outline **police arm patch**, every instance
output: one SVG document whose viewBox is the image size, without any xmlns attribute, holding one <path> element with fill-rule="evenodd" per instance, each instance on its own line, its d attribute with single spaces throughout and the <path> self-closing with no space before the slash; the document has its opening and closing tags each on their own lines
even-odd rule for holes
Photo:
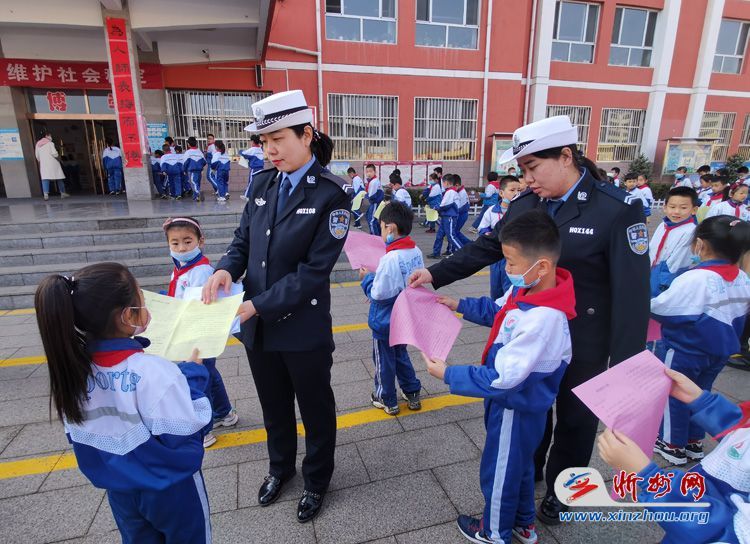
<svg viewBox="0 0 750 544">
<path fill-rule="evenodd" d="M 626 234 L 629 246 L 632 251 L 639 255 L 643 255 L 648 251 L 649 247 L 648 230 L 645 223 L 636 223 L 626 228 Z"/>
<path fill-rule="evenodd" d="M 332 210 L 329 216 L 329 230 L 332 236 L 337 239 L 341 239 L 345 237 L 348 231 L 350 216 L 349 210 L 343 209 Z"/>
</svg>

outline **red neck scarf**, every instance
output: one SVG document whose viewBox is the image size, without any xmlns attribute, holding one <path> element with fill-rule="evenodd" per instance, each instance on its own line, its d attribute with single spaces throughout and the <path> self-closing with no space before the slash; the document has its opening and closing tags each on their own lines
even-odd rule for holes
<svg viewBox="0 0 750 544">
<path fill-rule="evenodd" d="M 660 255 L 664 247 L 669 234 L 673 230 L 688 223 L 695 223 L 695 219 L 693 215 L 691 217 L 682 221 L 678 223 L 668 224 L 668 219 L 664 218 L 665 230 L 664 234 L 659 243 L 654 259 L 651 264 L 652 267 L 658 263 Z"/>
<path fill-rule="evenodd" d="M 386 246 L 386 253 L 396 250 L 405 249 L 411 249 L 416 247 L 416 243 L 408 236 L 395 240 Z"/>
<path fill-rule="evenodd" d="M 175 296 L 178 279 L 192 269 L 197 266 L 202 265 L 209 265 L 210 263 L 207 257 L 203 256 L 203 257 L 194 263 L 188 265 L 181 268 L 175 267 L 172 278 L 169 285 L 168 292 L 168 296 L 173 297 Z"/>
<path fill-rule="evenodd" d="M 519 307 L 519 303 L 534 306 L 544 306 L 563 311 L 569 320 L 576 317 L 575 306 L 575 298 L 572 275 L 567 270 L 558 267 L 556 271 L 556 287 L 531 295 L 526 295 L 528 289 L 520 289 L 516 292 L 512 292 L 501 309 L 495 316 L 490 334 L 482 355 L 482 364 L 486 364 L 487 356 L 498 335 L 501 326 L 508 312 Z"/>
<path fill-rule="evenodd" d="M 739 268 L 737 265 L 727 264 L 713 264 L 715 265 L 700 266 L 700 268 L 714 272 L 721 276 L 723 280 L 728 282 L 732 282 L 736 279 L 739 274 Z"/>
</svg>

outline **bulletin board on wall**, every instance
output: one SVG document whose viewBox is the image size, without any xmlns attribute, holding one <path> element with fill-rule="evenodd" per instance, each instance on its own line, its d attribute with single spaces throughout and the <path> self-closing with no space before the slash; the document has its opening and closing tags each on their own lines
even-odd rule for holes
<svg viewBox="0 0 750 544">
<path fill-rule="evenodd" d="M 687 168 L 688 174 L 695 173 L 701 165 L 710 164 L 714 145 L 714 141 L 688 140 L 668 140 L 667 147 L 665 152 L 662 170 L 663 175 L 673 175 L 678 167 L 683 166 Z"/>
<path fill-rule="evenodd" d="M 502 176 L 507 174 L 509 168 L 514 167 L 518 172 L 518 165 L 515 160 L 502 164 L 499 163 L 500 158 L 507 149 L 511 148 L 513 144 L 511 135 L 493 135 L 493 143 L 490 170 L 495 172 L 499 175 Z"/>
</svg>

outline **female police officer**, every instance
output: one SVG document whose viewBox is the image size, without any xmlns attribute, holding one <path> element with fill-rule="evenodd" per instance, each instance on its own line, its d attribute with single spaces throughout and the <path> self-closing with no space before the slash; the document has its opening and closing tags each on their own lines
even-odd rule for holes
<svg viewBox="0 0 750 544">
<path fill-rule="evenodd" d="M 484 236 L 428 270 L 415 271 L 410 279 L 411 286 L 429 283 L 438 288 L 471 275 L 503 257 L 498 234 L 504 222 L 527 210 L 541 208 L 553 217 L 560 231 L 562 250 L 559 265 L 571 271 L 574 281 L 577 317 L 570 322 L 573 357 L 561 385 L 556 403 L 557 419 L 546 471 L 547 494 L 538 511 L 538 518 L 549 524 L 559 523 L 559 513 L 564 507 L 554 495 L 554 482 L 560 472 L 570 467 L 585 467 L 589 462 L 597 428 L 597 419 L 570 390 L 606 369 L 608 361 L 614 365 L 644 349 L 649 308 L 649 281 L 648 236 L 641 202 L 598 178 L 597 167 L 577 150 L 577 130 L 566 116 L 557 116 L 521 127 L 513 134 L 513 147 L 504 153 L 501 162 L 517 159 L 530 188 L 512 202 L 508 211 L 491 236 Z M 541 480 L 546 455 L 552 436 L 552 411 L 549 412 L 546 434 L 537 452 L 536 467 L 537 479 Z"/>
<path fill-rule="evenodd" d="M 270 505 L 278 498 L 283 484 L 295 474 L 297 435 L 294 401 L 296 397 L 305 430 L 306 454 L 302 464 L 304 492 L 298 504 L 297 519 L 301 522 L 310 521 L 319 511 L 333 472 L 336 425 L 334 397 L 330 384 L 333 344 L 329 276 L 342 249 L 349 227 L 351 186 L 323 168 L 330 161 L 333 142 L 312 127 L 313 116 L 300 90 L 277 93 L 252 105 L 255 121 L 245 129 L 260 135 L 268 158 L 275 167 L 255 174 L 250 195 L 232 242 L 204 289 L 204 302 L 215 300 L 219 288 L 226 289 L 244 274 L 245 301 L 239 311 L 242 322 L 241 339 L 245 346 L 262 408 L 270 461 L 269 474 L 260 487 L 258 498 L 260 506 Z"/>
</svg>

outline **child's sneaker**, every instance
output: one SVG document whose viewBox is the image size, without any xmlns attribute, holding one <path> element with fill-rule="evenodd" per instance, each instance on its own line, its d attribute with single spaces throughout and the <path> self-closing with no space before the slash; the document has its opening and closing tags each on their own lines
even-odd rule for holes
<svg viewBox="0 0 750 544">
<path fill-rule="evenodd" d="M 230 427 L 236 425 L 239 419 L 235 409 L 233 407 L 229 413 L 225 416 L 221 418 L 215 418 L 213 421 L 213 427 Z"/>
<path fill-rule="evenodd" d="M 204 436 L 203 441 L 203 448 L 207 448 L 211 446 L 217 442 L 217 439 L 215 435 L 211 432 L 208 433 L 208 434 Z"/>
<path fill-rule="evenodd" d="M 532 524 L 528 526 L 518 526 L 513 528 L 512 532 L 515 537 L 523 544 L 536 544 L 538 541 L 538 536 L 535 530 L 535 526 L 536 525 Z"/>
<path fill-rule="evenodd" d="M 389 407 L 385 405 L 381 398 L 376 397 L 374 393 L 372 393 L 371 396 L 372 405 L 377 408 L 384 410 L 385 413 L 389 415 L 394 416 L 400 413 L 400 409 L 398 405 L 393 406 Z"/>
<path fill-rule="evenodd" d="M 217 196 L 217 201 L 220 202 L 226 202 L 226 198 L 224 197 L 219 196 L 218 198 Z"/>
<path fill-rule="evenodd" d="M 482 526 L 482 520 L 465 515 L 459 515 L 457 522 L 458 528 L 461 534 L 468 540 L 474 543 L 481 544 L 492 544 L 493 542 L 485 533 Z"/>
<path fill-rule="evenodd" d="M 696 441 L 692 442 L 688 442 L 685 449 L 685 453 L 688 459 L 693 460 L 700 460 L 704 458 L 704 454 L 702 441 Z"/>
<path fill-rule="evenodd" d="M 407 401 L 409 410 L 421 410 L 420 391 L 412 393 L 406 393 L 402 391 L 402 398 Z"/>
<path fill-rule="evenodd" d="M 657 438 L 654 448 L 654 452 L 658 454 L 673 465 L 683 465 L 687 463 L 687 456 L 684 448 L 675 447 Z"/>
</svg>

